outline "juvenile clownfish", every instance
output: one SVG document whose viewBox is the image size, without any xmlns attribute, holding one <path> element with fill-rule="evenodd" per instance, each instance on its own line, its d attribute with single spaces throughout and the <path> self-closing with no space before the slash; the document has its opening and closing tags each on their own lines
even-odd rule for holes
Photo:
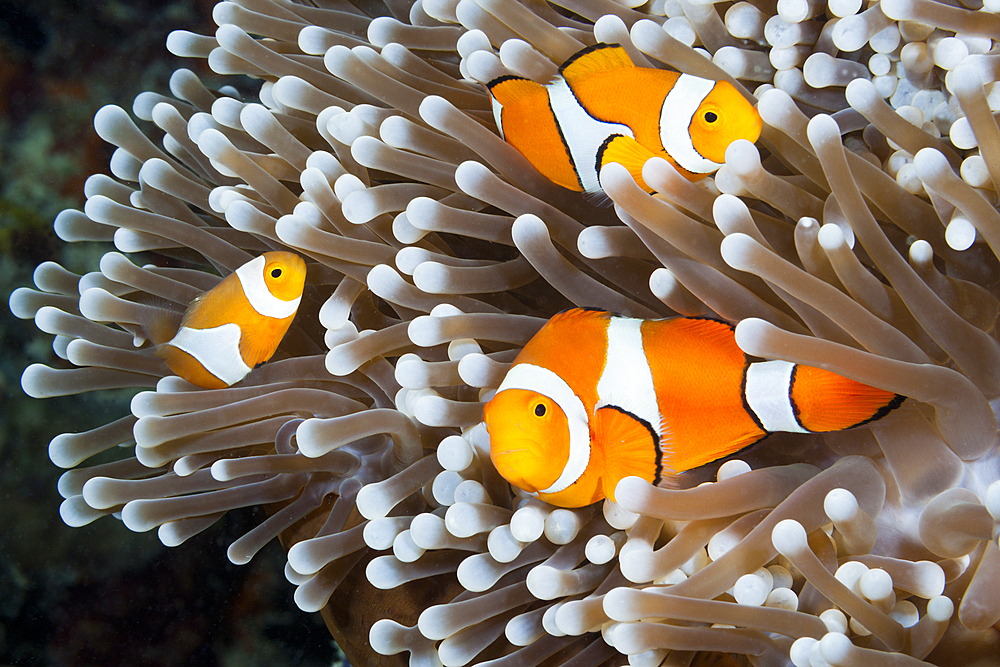
<svg viewBox="0 0 1000 667">
<path fill-rule="evenodd" d="M 616 316 L 604 311 L 573 309 L 555 316 L 526 344 L 483 412 L 490 438 L 491 457 L 499 473 L 512 484 L 548 502 L 563 507 L 582 507 L 607 497 L 613 500 L 617 483 L 626 476 L 640 476 L 655 485 L 673 475 L 732 454 L 777 431 L 805 433 L 843 430 L 880 418 L 900 405 L 904 397 L 813 367 L 782 361 L 754 361 L 737 346 L 733 326 L 716 320 L 680 317 L 658 320 L 642 320 Z"/>
<path fill-rule="evenodd" d="M 188 307 L 175 334 L 167 340 L 158 341 L 155 332 L 150 332 L 155 354 L 164 360 L 171 371 L 190 383 L 205 388 L 224 388 L 242 380 L 252 369 L 268 360 L 274 353 L 294 318 L 303 290 L 307 267 L 302 258 L 291 252 L 268 252 L 244 264 L 214 287 L 196 298 Z"/>
<path fill-rule="evenodd" d="M 503 76 L 488 82 L 496 123 L 503 138 L 525 156 L 545 177 L 571 190 L 600 193 L 599 170 L 610 161 L 624 165 L 641 188 L 651 191 L 641 177 L 642 165 L 651 157 L 663 157 L 689 180 L 697 180 L 718 170 L 724 164 L 726 148 L 737 139 L 758 140 L 763 125 L 757 110 L 731 84 L 665 70 L 635 67 L 623 47 L 616 44 L 595 44 L 576 53 L 559 68 L 557 76 L 545 86 L 517 76 Z"/>
</svg>

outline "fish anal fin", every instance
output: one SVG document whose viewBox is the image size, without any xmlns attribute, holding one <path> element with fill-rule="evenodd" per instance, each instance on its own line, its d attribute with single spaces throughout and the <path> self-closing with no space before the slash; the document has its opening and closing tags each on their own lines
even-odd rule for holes
<svg viewBox="0 0 1000 667">
<path fill-rule="evenodd" d="M 603 481 L 606 496 L 613 501 L 615 488 L 620 480 L 629 476 L 638 476 L 654 484 L 659 484 L 661 471 L 658 438 L 651 426 L 634 415 L 615 406 L 606 406 L 596 409 L 593 428 L 594 432 L 593 441 L 599 443 L 603 450 L 605 461 L 605 473 Z"/>
<path fill-rule="evenodd" d="M 487 84 L 487 88 L 492 96 L 503 106 L 508 106 L 528 97 L 545 94 L 544 86 L 529 79 L 509 75 L 496 78 Z"/>
<path fill-rule="evenodd" d="M 586 76 L 615 69 L 635 67 L 622 45 L 600 43 L 581 50 L 569 58 L 559 69 L 559 73 L 571 87 L 574 81 Z"/>
<path fill-rule="evenodd" d="M 623 165 L 630 173 L 638 186 L 648 193 L 653 191 L 645 182 L 642 177 L 642 169 L 647 159 L 658 156 L 634 139 L 623 135 L 613 135 L 606 140 L 597 153 L 598 170 L 608 163 L 617 163 Z"/>
</svg>

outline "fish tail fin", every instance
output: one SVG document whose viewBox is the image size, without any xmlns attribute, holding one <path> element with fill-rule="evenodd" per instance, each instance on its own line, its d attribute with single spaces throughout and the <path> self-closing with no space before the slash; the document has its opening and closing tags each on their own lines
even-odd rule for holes
<svg viewBox="0 0 1000 667">
<path fill-rule="evenodd" d="M 509 140 L 505 126 L 505 106 L 520 109 L 513 115 L 523 115 L 525 109 L 530 109 L 537 105 L 544 98 L 547 109 L 547 95 L 544 86 L 532 80 L 511 75 L 505 75 L 492 80 L 485 85 L 491 96 L 492 109 L 496 125 L 503 139 Z M 515 128 L 515 135 L 519 134 Z"/>
<path fill-rule="evenodd" d="M 861 425 L 880 418 L 897 407 L 905 400 L 905 396 L 864 384 L 825 370 L 797 364 L 791 391 L 792 401 L 797 410 L 797 417 L 804 428 L 814 432 L 837 431 Z"/>
<path fill-rule="evenodd" d="M 492 80 L 485 85 L 493 98 L 503 107 L 527 96 L 541 94 L 545 94 L 544 86 L 532 80 L 512 75 L 505 75 Z"/>
<path fill-rule="evenodd" d="M 171 301 L 158 297 L 148 297 L 142 301 L 146 307 L 141 309 L 141 313 L 139 325 L 145 338 L 154 346 L 159 346 L 173 339 L 181 325 L 184 313 L 176 309 Z"/>
</svg>

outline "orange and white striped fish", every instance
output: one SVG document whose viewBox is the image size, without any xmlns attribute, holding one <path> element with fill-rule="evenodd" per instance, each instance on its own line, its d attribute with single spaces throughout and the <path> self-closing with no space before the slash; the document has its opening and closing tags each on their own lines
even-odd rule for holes
<svg viewBox="0 0 1000 667">
<path fill-rule="evenodd" d="M 273 355 L 295 316 L 302 295 L 306 273 L 306 265 L 302 258 L 291 252 L 268 252 L 244 264 L 213 288 L 196 298 L 189 306 L 172 338 L 163 342 L 157 341 L 155 334 L 150 336 L 156 346 L 155 354 L 163 359 L 171 371 L 192 384 L 205 388 L 224 388 L 242 380 L 252 369 L 265 362 Z"/>
<path fill-rule="evenodd" d="M 546 86 L 517 76 L 503 76 L 488 82 L 496 122 L 503 138 L 525 156 L 545 177 L 570 190 L 592 193 L 602 192 L 598 177 L 603 166 L 611 161 L 625 166 L 641 187 L 650 192 L 641 175 L 643 165 L 650 157 L 664 157 L 690 180 L 697 180 L 718 170 L 724 164 L 726 148 L 737 139 L 758 140 L 763 124 L 757 110 L 731 84 L 660 69 L 635 67 L 621 45 L 600 43 L 577 52 L 559 68 L 557 76 Z"/>
<path fill-rule="evenodd" d="M 905 398 L 814 367 L 782 361 L 757 361 L 747 357 L 736 344 L 732 326 L 717 320 L 681 317 L 659 320 L 643 320 L 616 316 L 604 311 L 573 309 L 556 315 L 526 344 L 483 412 L 490 438 L 491 457 L 500 474 L 512 484 L 548 502 L 563 507 L 581 507 L 613 495 L 619 480 L 636 475 L 656 485 L 673 475 L 730 455 L 777 431 L 804 433 L 844 430 L 880 418 L 898 406 Z"/>
</svg>

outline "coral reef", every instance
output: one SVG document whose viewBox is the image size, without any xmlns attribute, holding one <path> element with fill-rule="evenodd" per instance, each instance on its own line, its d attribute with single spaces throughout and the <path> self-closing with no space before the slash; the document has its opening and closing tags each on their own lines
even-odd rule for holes
<svg viewBox="0 0 1000 667">
<path fill-rule="evenodd" d="M 132 388 L 131 413 L 96 429 L 53 438 L 48 454 L 61 468 L 62 519 L 77 526 L 114 513 L 133 531 L 153 530 L 167 545 L 179 545 L 236 507 L 267 505 L 270 517 L 229 546 L 229 560 L 243 564 L 277 535 L 289 544 L 287 572 L 302 610 L 319 610 L 356 664 L 685 665 L 719 651 L 759 665 L 994 664 L 1000 647 L 1000 463 L 993 401 L 1000 395 L 1000 344 L 994 334 L 1000 242 L 997 62 L 990 36 L 1000 34 L 995 1 L 963 8 L 925 0 L 747 3 L 587 0 L 386 0 L 385 5 L 244 0 L 215 6 L 216 35 L 173 32 L 166 43 L 176 55 L 207 60 L 214 72 L 261 78 L 260 101 L 243 102 L 231 87 L 211 91 L 189 70 L 174 73 L 170 96 L 144 92 L 132 112 L 164 134 L 161 147 L 150 141 L 122 108 L 104 107 L 94 119 L 100 137 L 116 146 L 109 176 L 86 181 L 87 206 L 58 215 L 55 230 L 66 241 L 114 241 L 95 272 L 80 276 L 47 262 L 35 271 L 36 288 L 15 291 L 10 308 L 51 335 L 64 367 L 29 366 L 21 383 L 32 397 Z M 612 503 L 559 510 L 512 490 L 491 467 L 481 410 L 520 347 L 555 311 L 588 305 L 641 317 L 712 314 L 737 323 L 737 342 L 747 354 L 810 364 L 911 398 L 892 416 L 863 429 L 820 436 L 782 436 L 668 489 L 626 478 Z M 549 183 L 496 134 L 482 83 L 507 72 L 545 82 L 566 57 L 597 41 L 623 44 L 634 62 L 730 81 L 757 103 L 765 125 L 759 146 L 736 141 L 714 179 L 690 184 L 661 159 L 647 161 L 641 177 L 659 194 L 650 197 L 618 164 L 602 169 L 601 184 L 614 206 L 603 206 Z M 292 249 L 307 258 L 308 278 L 298 317 L 273 360 L 227 390 L 198 390 L 168 373 L 144 343 L 140 324 L 163 300 L 182 306 L 253 256 L 269 249 Z M 150 251 L 177 259 L 173 267 L 139 266 L 123 254 Z"/>
</svg>

